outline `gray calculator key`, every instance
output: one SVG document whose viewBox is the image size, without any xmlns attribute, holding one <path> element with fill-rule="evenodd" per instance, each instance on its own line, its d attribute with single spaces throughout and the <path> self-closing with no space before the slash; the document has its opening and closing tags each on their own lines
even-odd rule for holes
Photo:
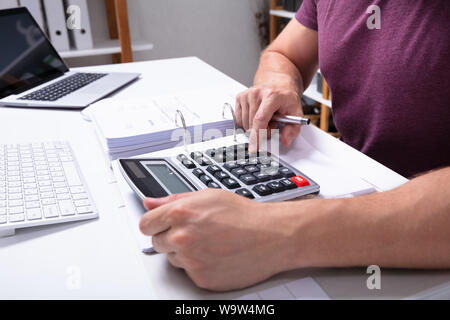
<svg viewBox="0 0 450 320">
<path fill-rule="evenodd" d="M 217 171 L 214 175 L 214 176 L 217 180 L 222 181 L 224 179 L 230 178 L 230 176 L 226 173 L 222 171 L 218 172 Z"/>
<path fill-rule="evenodd" d="M 207 186 L 212 182 L 213 182 L 212 178 L 207 175 L 204 175 L 200 177 L 200 180 Z"/>
<path fill-rule="evenodd" d="M 258 179 L 253 175 L 251 174 L 248 174 L 241 176 L 239 179 L 244 183 L 247 185 L 253 185 L 257 183 L 258 183 Z"/>
<path fill-rule="evenodd" d="M 235 180 L 231 178 L 227 178 L 229 179 L 225 179 L 221 182 L 229 189 L 236 189 L 240 187 L 240 184 Z"/>
<path fill-rule="evenodd" d="M 208 188 L 215 189 L 221 189 L 220 185 L 215 182 L 212 182 L 208 184 Z"/>
<path fill-rule="evenodd" d="M 253 199 L 255 198 L 254 196 L 249 190 L 245 189 L 240 189 L 236 191 L 236 194 L 240 195 L 249 199 Z"/>
</svg>

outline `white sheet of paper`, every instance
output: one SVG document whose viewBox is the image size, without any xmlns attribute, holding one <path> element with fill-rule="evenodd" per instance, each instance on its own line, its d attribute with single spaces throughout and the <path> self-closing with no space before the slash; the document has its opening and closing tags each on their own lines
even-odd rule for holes
<svg viewBox="0 0 450 320">
<path fill-rule="evenodd" d="M 263 290 L 243 296 L 235 300 L 330 300 L 330 297 L 326 293 L 317 283 L 313 278 L 308 277 L 287 283 L 286 284 Z"/>
<path fill-rule="evenodd" d="M 112 98 L 102 100 L 93 105 L 85 112 L 95 123 L 99 127 L 102 134 L 105 138 L 110 139 L 133 137 L 170 130 L 177 129 L 178 127 L 175 122 L 176 111 L 180 110 L 184 116 L 187 126 L 193 126 L 208 123 L 219 122 L 224 120 L 222 114 L 224 103 L 229 103 L 234 109 L 236 92 L 231 89 L 227 91 L 223 90 L 197 91 L 180 92 L 176 94 L 170 95 L 150 97 L 147 99 L 122 99 Z"/>
</svg>

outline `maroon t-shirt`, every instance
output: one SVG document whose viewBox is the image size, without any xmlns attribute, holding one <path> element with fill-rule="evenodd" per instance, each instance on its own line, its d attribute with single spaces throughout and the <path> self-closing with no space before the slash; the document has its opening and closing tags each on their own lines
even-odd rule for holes
<svg viewBox="0 0 450 320">
<path fill-rule="evenodd" d="M 333 114 L 336 125 L 342 136 L 343 141 L 406 177 L 429 170 L 450 165 L 450 0 L 372 0 L 305 0 L 295 18 L 303 25 L 318 31 L 320 68 L 329 85 L 332 94 Z M 378 8 L 368 7 L 375 4 Z"/>
</svg>

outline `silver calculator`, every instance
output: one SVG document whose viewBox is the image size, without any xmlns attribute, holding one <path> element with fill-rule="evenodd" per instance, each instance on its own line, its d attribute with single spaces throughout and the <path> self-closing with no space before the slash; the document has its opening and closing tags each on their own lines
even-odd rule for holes
<svg viewBox="0 0 450 320">
<path fill-rule="evenodd" d="M 320 189 L 319 185 L 303 173 L 281 160 L 273 154 L 263 151 L 256 154 L 250 154 L 248 150 L 248 144 L 238 144 L 232 146 L 180 154 L 175 157 L 135 159 L 119 159 L 119 165 L 120 169 L 129 185 L 141 199 L 148 197 L 159 198 L 173 194 L 197 191 L 208 188 L 228 190 L 244 197 L 262 202 L 270 202 L 290 200 L 306 195 L 318 193 Z"/>
</svg>

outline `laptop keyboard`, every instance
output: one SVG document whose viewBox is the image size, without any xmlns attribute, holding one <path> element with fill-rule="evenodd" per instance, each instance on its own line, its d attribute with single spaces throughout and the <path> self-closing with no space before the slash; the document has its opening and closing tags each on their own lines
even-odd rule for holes
<svg viewBox="0 0 450 320">
<path fill-rule="evenodd" d="M 41 89 L 29 94 L 22 97 L 18 100 L 48 101 L 55 101 L 73 92 L 82 88 L 95 81 L 100 79 L 107 75 L 106 73 L 76 73 L 60 81 L 54 83 Z"/>
</svg>

